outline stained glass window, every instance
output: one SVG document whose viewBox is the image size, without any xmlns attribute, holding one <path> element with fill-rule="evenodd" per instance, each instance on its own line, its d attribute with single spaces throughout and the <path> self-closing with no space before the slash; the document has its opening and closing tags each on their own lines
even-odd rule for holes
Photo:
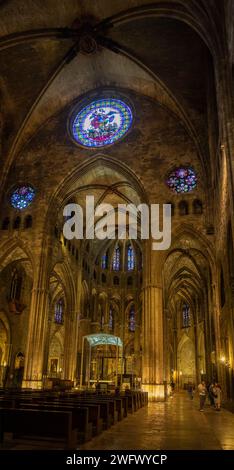
<svg viewBox="0 0 234 470">
<path fill-rule="evenodd" d="M 35 190 L 30 186 L 22 186 L 15 189 L 10 198 L 11 204 L 15 209 L 23 210 L 24 209 L 28 207 L 32 202 L 35 196 Z"/>
<path fill-rule="evenodd" d="M 134 269 L 135 261 L 134 251 L 131 245 L 129 245 L 127 251 L 127 270 L 129 271 Z"/>
<path fill-rule="evenodd" d="M 120 269 L 120 247 L 117 245 L 114 251 L 112 265 L 112 269 L 115 271 L 119 271 Z"/>
<path fill-rule="evenodd" d="M 109 315 L 109 330 L 112 331 L 113 329 L 114 324 L 113 321 L 113 311 L 112 306 L 110 306 Z"/>
<path fill-rule="evenodd" d="M 188 304 L 184 304 L 183 307 L 182 314 L 183 312 L 183 327 L 186 328 L 190 327 L 190 308 Z"/>
<path fill-rule="evenodd" d="M 129 315 L 129 330 L 130 332 L 134 332 L 135 330 L 135 308 L 133 303 L 130 308 Z"/>
<path fill-rule="evenodd" d="M 11 284 L 10 289 L 10 300 L 17 300 L 19 301 L 21 296 L 22 280 L 21 274 L 20 276 L 18 272 L 16 269 L 15 269 L 12 274 Z"/>
<path fill-rule="evenodd" d="M 107 269 L 108 265 L 108 254 L 106 253 L 102 255 L 101 261 L 101 265 L 102 269 Z"/>
<path fill-rule="evenodd" d="M 197 177 L 195 171 L 190 167 L 178 167 L 180 168 L 176 168 L 173 172 L 171 172 L 166 181 L 167 186 L 174 192 L 177 193 L 186 193 L 191 191 L 196 188 L 197 184 Z"/>
<path fill-rule="evenodd" d="M 63 324 L 64 305 L 64 300 L 62 298 L 58 300 L 55 305 L 55 314 L 54 319 L 55 323 L 62 324 Z"/>
<path fill-rule="evenodd" d="M 106 99 L 99 99 L 92 102 L 82 109 L 75 117 L 72 123 L 72 133 L 75 140 L 80 144 L 86 147 L 94 148 L 112 144 L 124 136 L 131 126 L 133 118 L 131 108 L 121 100 L 108 98 Z"/>
</svg>

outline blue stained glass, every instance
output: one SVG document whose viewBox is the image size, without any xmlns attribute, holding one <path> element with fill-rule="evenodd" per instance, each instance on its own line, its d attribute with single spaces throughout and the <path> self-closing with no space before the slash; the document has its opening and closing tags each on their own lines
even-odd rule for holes
<svg viewBox="0 0 234 470">
<path fill-rule="evenodd" d="M 132 125 L 133 118 L 131 108 L 121 100 L 108 98 L 106 99 L 100 99 L 92 102 L 81 110 L 75 117 L 72 123 L 72 133 L 75 140 L 80 144 L 86 147 L 94 148 L 112 144 L 124 136 Z"/>
<path fill-rule="evenodd" d="M 119 246 L 117 246 L 114 251 L 113 259 L 112 263 L 112 267 L 114 271 L 119 271 L 120 269 L 120 250 Z"/>
<path fill-rule="evenodd" d="M 195 171 L 190 167 L 178 167 L 180 168 L 176 168 L 173 172 L 172 171 L 166 181 L 167 186 L 174 192 L 177 193 L 186 193 L 191 191 L 196 188 L 197 184 L 197 177 Z"/>
<path fill-rule="evenodd" d="M 107 269 L 107 262 L 108 260 L 107 253 L 106 253 L 102 255 L 101 261 L 101 265 L 102 269 Z"/>
<path fill-rule="evenodd" d="M 135 308 L 133 303 L 130 308 L 129 317 L 129 330 L 130 332 L 134 332 L 135 330 Z"/>
<path fill-rule="evenodd" d="M 183 311 L 182 309 L 183 315 L 183 327 L 186 328 L 190 327 L 190 308 L 188 304 L 184 304 L 183 307 Z"/>
<path fill-rule="evenodd" d="M 111 330 L 112 332 L 113 328 L 113 313 L 112 306 L 110 306 L 109 315 L 109 330 Z"/>
<path fill-rule="evenodd" d="M 22 186 L 15 189 L 10 198 L 11 205 L 16 209 L 22 210 L 27 208 L 32 202 L 35 196 L 35 190 L 30 186 Z"/>
<path fill-rule="evenodd" d="M 55 307 L 55 315 L 54 317 L 55 323 L 60 324 L 64 323 L 63 322 L 63 319 L 64 303 L 63 299 L 60 299 L 56 302 Z"/>
<path fill-rule="evenodd" d="M 127 267 L 128 271 L 133 270 L 134 268 L 135 261 L 134 258 L 134 253 L 133 249 L 131 245 L 128 246 L 127 255 Z"/>
</svg>

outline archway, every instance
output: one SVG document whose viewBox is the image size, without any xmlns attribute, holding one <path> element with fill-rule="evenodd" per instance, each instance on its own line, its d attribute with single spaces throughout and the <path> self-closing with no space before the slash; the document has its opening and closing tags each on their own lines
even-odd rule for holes
<svg viewBox="0 0 234 470">
<path fill-rule="evenodd" d="M 194 344 L 190 338 L 186 335 L 184 335 L 181 340 L 178 346 L 178 360 L 179 380 L 179 384 L 180 388 L 186 388 L 189 383 L 194 384 L 196 383 L 196 372 L 195 353 L 195 349 Z"/>
</svg>

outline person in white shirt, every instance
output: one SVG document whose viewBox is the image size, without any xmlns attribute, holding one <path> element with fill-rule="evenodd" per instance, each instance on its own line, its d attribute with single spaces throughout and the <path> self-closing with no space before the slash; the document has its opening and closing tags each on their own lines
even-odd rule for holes
<svg viewBox="0 0 234 470">
<path fill-rule="evenodd" d="M 200 401 L 200 411 L 204 412 L 204 408 L 207 392 L 206 385 L 204 381 L 202 381 L 198 386 L 198 390 Z"/>
</svg>

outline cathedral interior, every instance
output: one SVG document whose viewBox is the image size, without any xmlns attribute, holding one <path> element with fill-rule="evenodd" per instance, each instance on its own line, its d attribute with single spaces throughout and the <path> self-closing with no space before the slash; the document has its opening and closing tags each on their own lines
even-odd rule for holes
<svg viewBox="0 0 234 470">
<path fill-rule="evenodd" d="M 234 222 L 233 212 L 234 151 L 233 77 L 234 51 L 234 0 L 58 0 L 2 0 L 0 4 L 0 158 L 1 162 L 0 259 L 0 389 L 3 397 L 7 390 L 16 393 L 68 391 L 75 392 L 132 393 L 150 402 L 168 402 L 173 389 L 179 394 L 203 381 L 208 384 L 214 381 L 221 385 L 223 402 L 230 410 L 234 409 Z M 130 237 L 128 224 L 126 238 L 118 237 L 117 226 L 112 225 L 112 237 L 103 239 L 89 237 L 89 230 L 104 222 L 104 214 L 96 214 L 93 227 L 85 211 L 87 196 L 93 198 L 95 208 L 102 204 L 111 205 L 116 213 L 119 204 L 136 205 L 171 204 L 171 246 L 164 250 L 152 250 L 152 236 L 142 240 L 138 229 L 136 238 Z M 84 237 L 67 239 L 64 233 L 64 207 L 77 204 L 86 216 L 77 224 L 86 232 Z"/>
</svg>

